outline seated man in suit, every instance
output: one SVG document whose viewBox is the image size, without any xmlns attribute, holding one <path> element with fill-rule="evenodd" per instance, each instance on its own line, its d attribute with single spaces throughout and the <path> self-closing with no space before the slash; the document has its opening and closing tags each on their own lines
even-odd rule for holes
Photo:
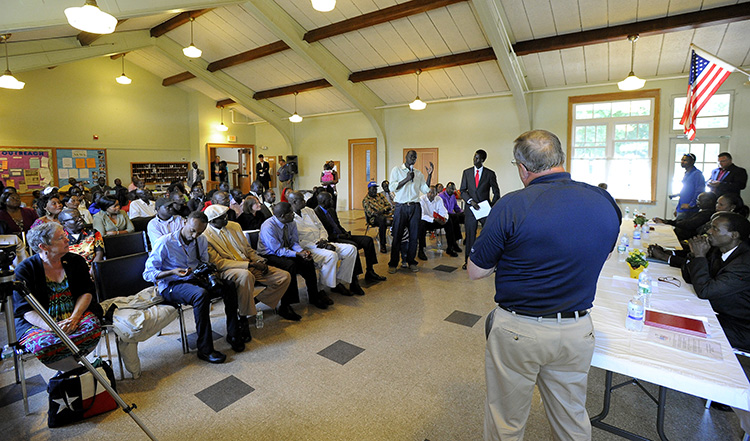
<svg viewBox="0 0 750 441">
<path fill-rule="evenodd" d="M 682 218 L 672 220 L 655 217 L 654 222 L 668 224 L 674 226 L 674 230 L 675 234 L 680 241 L 684 241 L 701 233 L 699 230 L 703 225 L 708 223 L 715 212 L 717 197 L 715 193 L 709 192 L 704 192 L 699 195 L 697 204 L 699 211 Z"/>
<path fill-rule="evenodd" d="M 446 233 L 447 247 L 446 253 L 450 256 L 455 257 L 459 255 L 454 251 L 455 239 L 453 225 L 441 198 L 437 198 L 437 191 L 436 186 L 430 186 L 428 194 L 420 196 L 421 217 L 419 225 L 419 241 L 418 258 L 422 260 L 427 260 L 424 250 L 426 243 L 425 237 L 427 230 L 432 231 L 440 228 L 444 228 Z"/>
<path fill-rule="evenodd" d="M 365 280 L 372 282 L 384 281 L 386 278 L 379 275 L 374 271 L 374 265 L 378 262 L 373 239 L 368 236 L 353 235 L 348 231 L 344 229 L 339 220 L 333 204 L 333 199 L 330 193 L 323 191 L 318 194 L 318 205 L 315 209 L 316 214 L 327 231 L 329 240 L 333 242 L 337 242 L 353 244 L 359 249 L 364 249 L 367 268 L 365 275 Z"/>
<path fill-rule="evenodd" d="M 380 252 L 387 253 L 386 244 L 386 235 L 388 226 L 393 224 L 393 206 L 382 193 L 378 193 L 378 184 L 373 181 L 368 183 L 368 192 L 362 202 L 366 217 L 366 222 L 370 225 L 377 226 L 379 230 Z"/>
<path fill-rule="evenodd" d="M 202 235 L 208 224 L 208 219 L 203 212 L 197 211 L 190 214 L 184 227 L 158 239 L 146 263 L 143 275 L 144 280 L 157 284 L 160 295 L 168 302 L 179 304 L 191 304 L 193 308 L 197 334 L 198 358 L 213 363 L 222 363 L 227 359 L 224 354 L 214 349 L 211 326 L 210 313 L 212 293 L 197 284 L 192 276 L 192 271 L 200 265 L 209 261 L 207 240 Z M 237 295 L 232 285 L 225 285 L 222 290 L 226 315 L 227 341 L 235 352 L 241 352 L 245 347 L 238 328 L 237 305 Z"/>
<path fill-rule="evenodd" d="M 438 192 L 438 195 L 442 200 L 447 211 L 452 224 L 453 224 L 454 238 L 454 250 L 458 253 L 464 251 L 457 245 L 457 241 L 461 239 L 462 235 L 460 225 L 465 223 L 465 212 L 459 207 L 455 193 L 456 189 L 455 183 L 449 181 L 444 190 L 445 191 Z"/>
<path fill-rule="evenodd" d="M 474 166 L 463 171 L 460 187 L 461 196 L 468 205 L 475 209 L 479 209 L 480 202 L 488 201 L 492 206 L 500 197 L 500 193 L 495 172 L 483 166 L 487 158 L 487 153 L 481 149 L 476 151 L 473 160 Z M 476 237 L 477 223 L 481 222 L 483 227 L 487 217 L 477 219 L 471 209 L 467 209 L 465 220 L 466 237 L 464 242 L 465 258 L 465 263 L 470 253 Z M 490 200 L 490 189 L 493 193 L 493 197 Z M 466 269 L 466 263 L 461 268 Z"/>
<path fill-rule="evenodd" d="M 747 242 L 750 231 L 750 221 L 738 214 L 720 211 L 713 216 L 707 236 L 697 236 L 689 239 L 690 253 L 681 270 L 685 281 L 692 284 L 698 297 L 709 300 L 730 343 L 734 348 L 750 349 L 750 273 L 750 247 Z"/>
<path fill-rule="evenodd" d="M 167 234 L 180 230 L 185 224 L 185 218 L 176 214 L 172 207 L 173 203 L 170 199 L 163 197 L 159 197 L 155 203 L 156 209 L 156 216 L 150 220 L 147 226 L 147 232 L 152 249 L 160 237 Z"/>
<path fill-rule="evenodd" d="M 294 191 L 289 194 L 289 201 L 295 214 L 294 219 L 298 232 L 300 245 L 311 253 L 320 273 L 319 282 L 330 288 L 334 292 L 349 296 L 353 294 L 364 295 L 365 293 L 360 286 L 357 277 L 362 272 L 362 268 L 357 247 L 351 244 L 329 242 L 327 231 L 318 218 L 313 209 L 306 207 L 303 193 Z M 349 290 L 339 282 L 349 283 Z"/>
<path fill-rule="evenodd" d="M 283 305 L 278 308 L 282 317 L 291 309 L 290 302 L 282 299 L 290 284 L 290 274 L 285 271 L 268 266 L 265 259 L 258 256 L 251 246 L 238 223 L 228 221 L 228 208 L 222 205 L 213 205 L 204 210 L 210 224 L 204 233 L 209 245 L 208 253 L 209 259 L 221 272 L 221 277 L 233 283 L 237 287 L 239 322 L 240 331 L 244 342 L 252 341 L 249 325 L 248 316 L 255 316 L 257 312 L 255 300 L 275 308 L 280 300 Z M 254 294 L 256 282 L 267 287 L 256 298 Z"/>
<path fill-rule="evenodd" d="M 274 206 L 274 215 L 263 223 L 260 230 L 258 244 L 258 253 L 267 260 L 269 264 L 288 272 L 291 278 L 289 287 L 283 298 L 287 304 L 299 301 L 297 274 L 302 276 L 306 284 L 310 303 L 321 309 L 327 309 L 333 302 L 324 291 L 319 291 L 316 272 L 312 254 L 308 251 L 303 249 L 299 243 L 298 233 L 294 220 L 294 213 L 289 202 L 280 202 Z M 292 320 L 298 321 L 302 318 L 290 308 L 280 308 L 279 313 L 282 317 Z"/>
</svg>

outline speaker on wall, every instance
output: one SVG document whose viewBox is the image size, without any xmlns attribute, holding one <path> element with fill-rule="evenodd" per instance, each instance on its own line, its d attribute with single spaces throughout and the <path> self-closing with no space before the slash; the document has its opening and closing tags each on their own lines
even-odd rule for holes
<svg viewBox="0 0 750 441">
<path fill-rule="evenodd" d="M 292 173 L 296 174 L 300 173 L 298 171 L 298 159 L 297 155 L 287 155 L 286 157 L 286 161 L 289 166 Z"/>
</svg>

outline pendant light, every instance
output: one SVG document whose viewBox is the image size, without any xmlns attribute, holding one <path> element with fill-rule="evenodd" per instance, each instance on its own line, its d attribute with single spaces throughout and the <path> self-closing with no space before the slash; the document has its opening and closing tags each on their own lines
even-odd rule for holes
<svg viewBox="0 0 750 441">
<path fill-rule="evenodd" d="M 415 100 L 409 104 L 410 109 L 413 110 L 422 110 L 426 108 L 426 103 L 421 100 L 419 96 L 419 76 L 421 73 L 421 69 L 416 70 L 417 82 L 417 92 Z"/>
<path fill-rule="evenodd" d="M 334 9 L 337 0 L 312 0 L 312 5 L 315 10 L 322 12 L 328 12 Z"/>
<path fill-rule="evenodd" d="M 217 124 L 216 129 L 223 132 L 228 131 L 228 127 L 224 124 L 223 119 L 223 112 L 224 106 L 222 106 L 220 107 L 221 111 L 221 121 L 220 125 L 218 125 Z"/>
<path fill-rule="evenodd" d="M 9 59 L 7 45 L 7 40 L 10 38 L 11 34 L 4 34 L 0 35 L 0 39 L 5 47 L 6 69 L 4 73 L 0 78 L 0 88 L 19 90 L 24 88 L 25 83 L 17 80 L 12 74 L 9 68 Z"/>
<path fill-rule="evenodd" d="M 95 0 L 86 0 L 84 6 L 80 7 L 74 7 L 66 8 L 64 12 L 68 20 L 69 24 L 75 28 L 85 32 L 97 34 L 108 34 L 113 33 L 117 25 L 117 19 L 113 16 L 99 9 Z"/>
<path fill-rule="evenodd" d="M 639 35 L 635 34 L 633 35 L 629 35 L 628 39 L 631 43 L 631 67 L 629 75 L 622 81 L 618 82 L 618 89 L 625 91 L 630 91 L 639 89 L 643 88 L 645 84 L 645 80 L 638 78 L 634 73 L 633 67 L 634 59 L 635 43 L 639 37 Z"/>
<path fill-rule="evenodd" d="M 293 123 L 298 123 L 302 121 L 304 119 L 297 112 L 297 98 L 298 92 L 294 91 L 294 114 L 289 117 L 289 121 Z"/>
<path fill-rule="evenodd" d="M 183 52 L 186 57 L 193 58 L 198 58 L 202 56 L 202 51 L 196 47 L 193 43 L 193 26 L 194 18 L 190 16 L 190 36 L 191 34 L 190 42 L 190 46 L 183 48 Z"/>
<path fill-rule="evenodd" d="M 128 77 L 125 75 L 124 68 L 124 62 L 125 54 L 123 53 L 121 57 L 122 61 L 122 72 L 121 76 L 117 77 L 116 78 L 116 82 L 120 84 L 125 85 L 131 84 L 132 80 Z"/>
</svg>

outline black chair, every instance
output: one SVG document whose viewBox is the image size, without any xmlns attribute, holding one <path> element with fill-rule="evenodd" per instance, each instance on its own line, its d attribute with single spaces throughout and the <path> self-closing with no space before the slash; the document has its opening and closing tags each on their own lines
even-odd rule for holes
<svg viewBox="0 0 750 441">
<path fill-rule="evenodd" d="M 251 246 L 254 250 L 257 250 L 257 246 L 259 238 L 259 234 L 260 230 L 246 230 L 242 232 L 245 234 L 245 235 Z"/>
<path fill-rule="evenodd" d="M 147 237 L 146 232 L 142 231 L 141 232 L 137 232 L 112 236 L 107 236 L 103 237 L 103 240 L 105 252 L 105 257 L 109 259 L 141 253 L 148 252 Z"/>
<path fill-rule="evenodd" d="M 153 285 L 142 278 L 148 253 L 144 252 L 120 257 L 112 258 L 99 262 L 93 262 L 97 298 L 98 302 L 117 297 L 125 297 L 136 294 L 142 290 Z M 110 314 L 105 314 L 104 327 L 107 332 L 106 339 L 108 353 L 109 351 L 109 333 L 112 329 L 112 323 Z M 124 372 L 119 349 L 119 340 L 116 336 L 115 341 L 120 365 L 121 379 L 124 379 Z"/>
<path fill-rule="evenodd" d="M 136 232 L 147 231 L 147 226 L 150 221 L 155 217 L 153 216 L 149 217 L 139 217 L 131 219 L 131 223 L 133 224 L 135 233 Z"/>
</svg>

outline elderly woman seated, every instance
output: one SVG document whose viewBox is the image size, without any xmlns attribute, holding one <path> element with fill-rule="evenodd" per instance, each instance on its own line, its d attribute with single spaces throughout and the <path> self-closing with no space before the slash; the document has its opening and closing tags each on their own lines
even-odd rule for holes
<svg viewBox="0 0 750 441">
<path fill-rule="evenodd" d="M 95 287 L 89 275 L 89 269 L 84 258 L 69 252 L 69 242 L 63 227 L 56 222 L 48 222 L 30 230 L 27 236 L 27 241 L 35 254 L 22 262 L 15 270 L 16 280 L 24 282 L 41 306 L 78 347 L 82 354 L 87 354 L 95 348 L 101 335 L 99 320 L 101 309 L 99 305 L 93 298 Z M 49 368 L 65 371 L 75 368 L 78 364 L 69 350 L 41 317 L 31 306 L 21 292 L 13 291 L 15 325 L 19 342 Z"/>
<path fill-rule="evenodd" d="M 70 252 L 82 256 L 90 267 L 93 262 L 101 262 L 104 258 L 104 253 L 103 240 L 101 234 L 92 228 L 87 228 L 84 218 L 77 209 L 68 208 L 59 213 L 58 220 L 66 232 L 69 243 Z"/>
</svg>

